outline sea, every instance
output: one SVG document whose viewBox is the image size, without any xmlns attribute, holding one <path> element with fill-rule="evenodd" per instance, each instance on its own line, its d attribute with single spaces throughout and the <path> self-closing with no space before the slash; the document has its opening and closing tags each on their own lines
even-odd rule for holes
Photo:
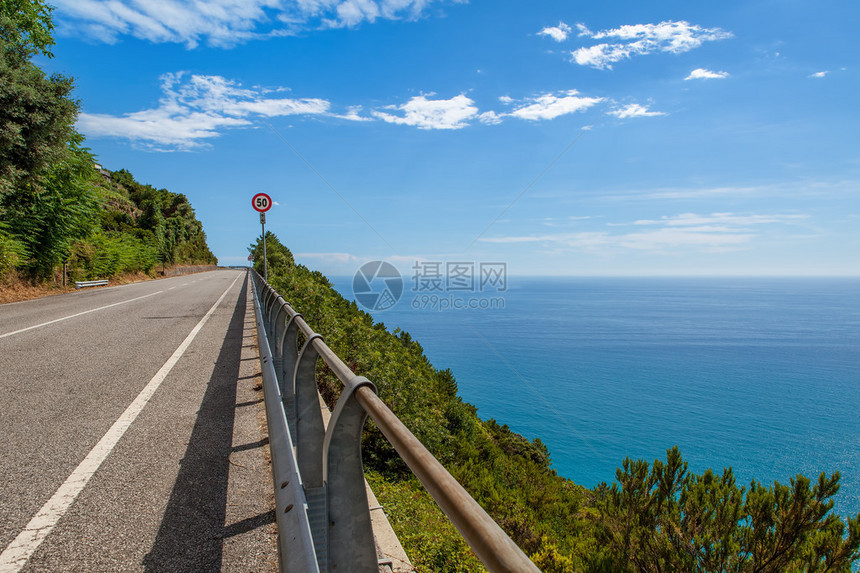
<svg viewBox="0 0 860 573">
<path fill-rule="evenodd" d="M 860 514 L 860 278 L 579 278 L 507 277 L 503 290 L 439 295 L 436 301 L 406 284 L 396 305 L 371 313 L 376 321 L 411 333 L 435 367 L 453 371 L 462 398 L 477 407 L 480 418 L 492 418 L 530 439 L 540 438 L 550 450 L 553 468 L 561 475 L 587 487 L 613 482 L 624 458 L 665 459 L 667 449 L 677 445 L 692 472 L 732 468 L 738 484 L 788 482 L 799 473 L 816 480 L 819 473 L 841 472 L 841 489 L 835 498 L 835 511 L 843 516 Z M 333 277 L 332 282 L 341 295 L 354 300 L 353 277 Z"/>
</svg>

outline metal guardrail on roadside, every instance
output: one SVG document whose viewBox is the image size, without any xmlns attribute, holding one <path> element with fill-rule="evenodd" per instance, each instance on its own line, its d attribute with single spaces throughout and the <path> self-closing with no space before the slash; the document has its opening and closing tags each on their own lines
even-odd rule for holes
<svg viewBox="0 0 860 573">
<path fill-rule="evenodd" d="M 103 280 L 79 281 L 75 281 L 75 288 L 79 289 L 87 287 L 108 285 L 109 283 L 108 279 L 101 279 Z"/>
<path fill-rule="evenodd" d="M 301 317 L 259 274 L 252 270 L 257 327 L 275 491 L 279 538 L 280 568 L 282 572 L 323 572 L 378 573 L 378 565 L 365 489 L 360 449 L 363 426 L 369 415 L 490 572 L 540 572 L 536 566 L 378 397 L 373 383 L 354 374 Z M 323 422 L 315 373 L 320 357 L 344 385 L 327 428 Z M 301 332 L 305 341 L 300 351 L 296 345 Z"/>
</svg>

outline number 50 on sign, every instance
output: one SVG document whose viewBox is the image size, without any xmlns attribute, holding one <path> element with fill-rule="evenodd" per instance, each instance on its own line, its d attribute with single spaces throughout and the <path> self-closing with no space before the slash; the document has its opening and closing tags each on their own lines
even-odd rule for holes
<svg viewBox="0 0 860 573">
<path fill-rule="evenodd" d="M 269 195 L 263 193 L 259 193 L 254 195 L 252 199 L 252 205 L 255 210 L 261 213 L 268 211 L 272 205 L 272 201 Z"/>
</svg>

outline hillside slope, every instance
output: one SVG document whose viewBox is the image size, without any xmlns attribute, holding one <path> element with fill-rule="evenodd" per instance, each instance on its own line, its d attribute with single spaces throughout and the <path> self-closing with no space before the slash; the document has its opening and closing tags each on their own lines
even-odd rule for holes
<svg viewBox="0 0 860 573">
<path fill-rule="evenodd" d="M 816 484 L 800 475 L 788 486 L 776 483 L 770 488 L 754 482 L 748 489 L 736 486 L 730 468 L 718 476 L 709 470 L 702 475 L 690 474 L 676 447 L 668 450 L 666 461 L 624 460 L 611 487 L 604 483 L 591 491 L 555 474 L 548 450 L 539 439 L 530 441 L 494 420 L 480 420 L 474 407 L 457 396 L 457 383 L 449 370 L 435 368 L 424 355 L 421 345 L 404 331 L 391 331 L 335 291 L 323 274 L 295 264 L 291 252 L 271 233 L 267 233 L 268 268 L 271 285 L 289 301 L 355 373 L 373 380 L 382 399 L 534 561 L 546 572 L 675 571 L 848 571 L 860 556 L 860 515 L 846 522 L 829 512 L 838 489 L 839 475 L 821 476 Z M 371 421 L 363 438 L 363 457 L 367 476 L 413 562 L 423 571 L 483 571 L 481 565 Z M 320 362 L 317 373 L 320 392 L 331 406 L 341 390 L 336 377 Z M 262 264 L 262 244 L 260 238 L 250 249 L 259 268 Z"/>
</svg>

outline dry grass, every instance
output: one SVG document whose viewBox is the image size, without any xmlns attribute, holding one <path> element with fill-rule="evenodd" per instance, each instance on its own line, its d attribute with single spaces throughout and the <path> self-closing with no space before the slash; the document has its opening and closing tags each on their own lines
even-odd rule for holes
<svg viewBox="0 0 860 573">
<path fill-rule="evenodd" d="M 63 288 L 62 286 L 48 285 L 32 285 L 28 283 L 16 281 L 11 281 L 0 284 L 0 304 L 34 299 L 74 291 L 74 286 Z"/>
<path fill-rule="evenodd" d="M 65 287 L 61 286 L 61 276 L 56 277 L 56 282 L 51 282 L 34 285 L 15 276 L 11 275 L 0 279 L 0 304 L 29 300 L 66 293 L 75 292 L 74 282 Z M 109 286 L 115 286 L 162 278 L 161 276 L 151 276 L 141 272 L 137 272 L 111 277 Z M 88 287 L 90 289 L 105 287 Z"/>
</svg>

